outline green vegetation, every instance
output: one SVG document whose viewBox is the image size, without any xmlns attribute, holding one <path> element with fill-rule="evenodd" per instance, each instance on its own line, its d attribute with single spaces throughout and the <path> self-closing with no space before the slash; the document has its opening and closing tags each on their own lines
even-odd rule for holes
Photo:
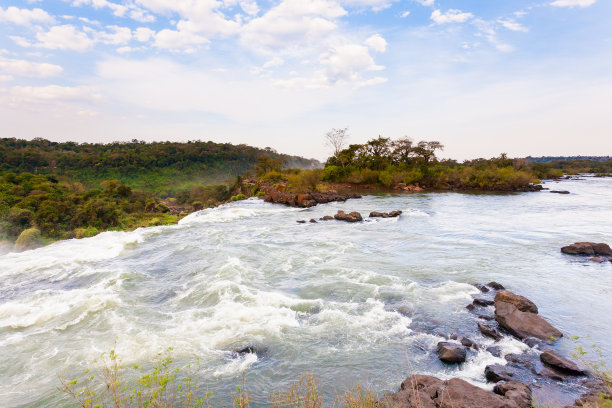
<svg viewBox="0 0 612 408">
<path fill-rule="evenodd" d="M 125 366 L 114 351 L 103 354 L 95 363 L 102 367 L 95 370 L 86 370 L 81 377 L 70 380 L 60 376 L 61 385 L 60 390 L 81 408 L 189 408 L 194 407 L 209 408 L 213 406 L 214 395 L 209 391 L 201 391 L 198 382 L 184 372 L 192 371 L 191 365 L 179 370 L 170 357 L 171 348 L 166 353 L 158 355 L 156 360 L 151 365 L 146 367 L 137 365 L 130 367 Z M 285 390 L 274 391 L 270 395 L 270 406 L 274 408 L 321 408 L 324 403 L 324 398 L 319 389 L 319 380 L 314 376 L 306 372 Z M 339 395 L 333 403 L 333 407 L 354 408 L 362 408 L 389 407 L 384 401 L 377 402 L 377 394 L 360 386 L 355 387 Z M 251 401 L 244 377 L 242 382 L 231 395 L 233 408 L 248 408 Z"/>
<path fill-rule="evenodd" d="M 15 249 L 20 250 L 30 249 L 58 239 L 90 237 L 103 230 L 127 230 L 139 227 L 175 223 L 178 217 L 169 213 L 169 208 L 151 193 L 135 192 L 118 180 L 106 180 L 101 183 L 100 188 L 87 190 L 79 182 L 61 182 L 52 175 L 37 175 L 29 173 L 16 174 L 11 172 L 0 173 L 0 240 L 15 241 Z"/>
<path fill-rule="evenodd" d="M 295 156 L 280 154 L 270 148 L 261 149 L 245 145 L 220 144 L 211 142 L 191 141 L 185 143 L 173 142 L 159 142 L 147 143 L 135 140 L 131 142 L 116 142 L 108 144 L 80 144 L 72 142 L 57 143 L 38 138 L 30 141 L 4 138 L 0 140 L 0 171 L 11 171 L 17 173 L 27 172 L 38 174 L 53 175 L 57 178 L 64 177 L 81 183 L 87 188 L 97 188 L 103 180 L 120 180 L 124 185 L 136 190 L 144 190 L 161 195 L 173 196 L 181 192 L 202 185 L 221 184 L 252 169 L 262 157 L 279 162 L 286 167 L 308 168 L 320 166 L 319 162 Z"/>
</svg>

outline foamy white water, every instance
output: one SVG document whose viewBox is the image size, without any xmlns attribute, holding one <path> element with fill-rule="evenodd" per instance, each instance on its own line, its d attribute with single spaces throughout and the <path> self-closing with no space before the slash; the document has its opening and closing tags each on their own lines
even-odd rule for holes
<svg viewBox="0 0 612 408">
<path fill-rule="evenodd" d="M 460 333 L 486 345 L 493 343 L 476 333 L 474 317 L 463 308 L 478 291 L 470 283 L 497 281 L 535 301 L 544 316 L 568 335 L 590 336 L 583 344 L 599 343 L 607 357 L 612 351 L 611 283 L 612 263 L 598 264 L 560 254 L 559 247 L 579 240 L 612 243 L 612 179 L 587 179 L 549 184 L 573 192 L 563 196 L 546 192 L 513 194 L 476 194 L 434 193 L 370 196 L 344 203 L 332 203 L 304 210 L 270 204 L 254 199 L 192 214 L 174 226 L 105 233 L 89 239 L 64 241 L 34 251 L 0 256 L 0 349 L 4 360 L 0 368 L 0 407 L 70 406 L 57 389 L 59 375 L 73 376 L 89 366 L 100 353 L 114 348 L 127 364 L 147 361 L 171 346 L 178 365 L 200 360 L 194 374 L 203 387 L 214 392 L 216 406 L 227 406 L 230 393 L 245 374 L 257 407 L 265 405 L 269 391 L 285 386 L 307 370 L 318 375 L 328 396 L 345 386 L 365 381 L 377 390 L 393 390 L 412 372 L 430 373 L 444 378 L 458 376 L 482 385 L 485 365 L 505 362 L 483 350 L 458 367 L 444 366 L 431 352 L 443 334 Z M 351 224 L 334 221 L 298 225 L 295 221 L 332 215 L 339 209 L 363 212 L 403 209 L 402 217 Z M 251 344 L 267 347 L 266 355 L 234 357 L 229 351 Z M 505 354 L 525 350 L 525 345 L 509 338 L 501 341 Z M 559 347 L 575 347 L 565 339 Z"/>
</svg>

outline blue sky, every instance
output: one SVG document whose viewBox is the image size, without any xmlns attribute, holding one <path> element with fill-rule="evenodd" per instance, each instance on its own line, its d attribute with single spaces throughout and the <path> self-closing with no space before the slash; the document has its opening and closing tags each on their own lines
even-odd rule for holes
<svg viewBox="0 0 612 408">
<path fill-rule="evenodd" d="M 378 135 L 440 141 L 447 147 L 441 156 L 461 159 L 493 156 L 505 152 L 512 156 L 555 154 L 612 155 L 612 0 L 479 0 L 40 0 L 0 1 L 0 118 L 4 137 L 103 142 L 118 140 L 208 140 L 275 147 L 279 151 L 323 159 L 328 155 L 322 137 L 329 129 L 349 127 L 350 141 L 357 144 Z"/>
</svg>

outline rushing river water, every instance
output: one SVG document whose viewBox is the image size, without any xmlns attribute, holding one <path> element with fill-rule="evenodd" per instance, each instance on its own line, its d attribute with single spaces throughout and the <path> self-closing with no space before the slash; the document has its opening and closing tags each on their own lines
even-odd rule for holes
<svg viewBox="0 0 612 408">
<path fill-rule="evenodd" d="M 190 369 L 203 387 L 213 392 L 215 406 L 229 406 L 230 393 L 244 376 L 256 406 L 265 406 L 270 391 L 286 386 L 306 370 L 316 374 L 329 401 L 339 391 L 358 382 L 379 391 L 394 390 L 411 372 L 428 373 L 446 378 L 458 376 L 482 384 L 485 365 L 505 362 L 482 350 L 459 367 L 443 366 L 432 352 L 442 333 L 463 333 L 484 344 L 493 343 L 477 334 L 475 317 L 464 308 L 478 291 L 470 283 L 496 281 L 536 302 L 542 315 L 566 334 L 583 336 L 578 344 L 599 344 L 608 362 L 612 362 L 612 262 L 598 264 L 560 254 L 559 247 L 579 240 L 612 243 L 612 178 L 588 178 L 582 181 L 547 183 L 546 187 L 571 190 L 570 196 L 549 193 L 491 194 L 434 193 L 377 195 L 305 209 L 295 209 L 251 199 L 192 214 L 175 226 L 147 228 L 131 232 L 108 232 L 89 239 L 64 241 L 32 251 L 0 255 L 0 407 L 69 406 L 66 398 L 57 391 L 59 375 L 71 377 L 94 365 L 93 359 L 114 348 L 126 364 L 147 362 L 169 347 L 177 365 L 200 361 Z M 402 217 L 352 224 L 335 221 L 301 224 L 295 221 L 332 215 L 339 209 L 361 212 L 403 210 Z M 268 348 L 264 356 L 234 356 L 230 350 L 253 344 Z M 502 341 L 505 352 L 518 352 L 526 346 L 508 338 Z M 576 345 L 568 339 L 560 341 L 559 348 L 571 349 Z"/>
</svg>

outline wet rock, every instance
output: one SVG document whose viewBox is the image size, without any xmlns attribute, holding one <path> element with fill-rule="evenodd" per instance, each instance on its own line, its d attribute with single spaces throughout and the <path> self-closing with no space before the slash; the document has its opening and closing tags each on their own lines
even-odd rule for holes
<svg viewBox="0 0 612 408">
<path fill-rule="evenodd" d="M 518 407 L 530 407 L 532 403 L 532 392 L 530 388 L 526 385 L 520 382 L 514 381 L 508 381 L 510 382 L 501 383 L 497 384 L 494 388 L 494 393 L 504 396 L 507 399 L 513 402 Z"/>
<path fill-rule="evenodd" d="M 413 313 L 412 310 L 407 307 L 402 306 L 395 309 L 396 311 L 397 312 L 402 315 L 407 317 L 411 317 Z"/>
<path fill-rule="evenodd" d="M 457 340 L 458 341 L 464 346 L 468 348 L 471 348 L 475 350 L 479 350 L 479 346 L 469 338 L 455 334 L 454 334 L 449 337 L 453 340 Z"/>
<path fill-rule="evenodd" d="M 483 335 L 491 338 L 495 340 L 495 341 L 499 341 L 503 337 L 501 333 L 497 330 L 494 328 L 484 324 L 480 322 L 477 323 L 477 324 L 480 331 Z"/>
<path fill-rule="evenodd" d="M 472 311 L 476 308 L 474 304 L 468 304 L 466 307 L 467 310 Z"/>
<path fill-rule="evenodd" d="M 517 354 L 513 353 L 505 356 L 505 360 L 514 365 L 522 366 L 524 367 L 528 367 L 528 368 L 533 366 L 532 357 L 528 355 L 524 354 Z"/>
<path fill-rule="evenodd" d="M 266 354 L 268 350 L 266 347 L 255 345 L 247 345 L 247 346 L 233 350 L 234 353 L 239 355 L 252 354 L 256 354 L 260 356 Z"/>
<path fill-rule="evenodd" d="M 359 212 L 352 212 L 348 213 L 348 214 L 341 210 L 340 209 L 334 217 L 337 221 L 338 220 L 354 223 L 355 222 L 360 222 L 364 220 Z"/>
<path fill-rule="evenodd" d="M 401 385 L 400 391 L 385 398 L 381 405 L 385 407 L 385 402 L 394 407 L 409 408 L 413 407 L 426 408 L 529 408 L 531 404 L 531 390 L 524 384 L 512 382 L 500 389 L 498 393 L 488 391 L 457 378 L 445 381 L 426 375 L 414 375 L 406 379 Z"/>
<path fill-rule="evenodd" d="M 604 261 L 605 260 L 599 257 L 593 257 L 589 259 L 591 261 L 597 263 L 603 263 Z"/>
<path fill-rule="evenodd" d="M 479 320 L 480 319 L 487 321 L 491 321 L 495 319 L 494 315 L 491 314 L 477 313 L 476 312 L 476 316 Z"/>
<path fill-rule="evenodd" d="M 368 216 L 372 218 L 383 217 L 384 213 L 380 212 L 371 212 Z"/>
<path fill-rule="evenodd" d="M 495 290 L 505 290 L 505 287 L 502 285 L 494 281 L 490 282 L 485 286 L 487 286 Z"/>
<path fill-rule="evenodd" d="M 515 294 L 510 291 L 503 291 L 497 293 L 495 297 L 495 302 L 504 302 L 512 304 L 519 310 L 523 312 L 535 313 L 536 315 L 538 312 L 538 308 L 533 302 L 526 298 L 522 296 Z"/>
<path fill-rule="evenodd" d="M 334 220 L 334 217 L 332 216 L 325 216 L 319 219 L 322 221 L 325 221 Z"/>
<path fill-rule="evenodd" d="M 298 220 L 297 223 L 301 224 L 305 224 L 307 222 L 304 220 Z"/>
<path fill-rule="evenodd" d="M 451 364 L 463 363 L 466 359 L 467 354 L 465 346 L 453 343 L 445 342 L 439 342 L 437 346 L 437 350 L 438 358 L 442 361 L 446 363 Z"/>
<path fill-rule="evenodd" d="M 502 348 L 498 346 L 490 346 L 486 348 L 486 352 L 487 351 L 493 355 L 495 357 L 496 357 L 500 358 L 502 355 Z"/>
<path fill-rule="evenodd" d="M 310 219 L 309 222 L 312 223 L 316 223 L 318 222 L 314 219 Z"/>
<path fill-rule="evenodd" d="M 477 306 L 481 306 L 484 307 L 494 305 L 494 301 L 492 300 L 480 298 L 476 298 L 473 300 L 473 304 Z"/>
<path fill-rule="evenodd" d="M 529 337 L 534 337 L 546 341 L 553 341 L 563 336 L 561 332 L 550 324 L 544 319 L 535 313 L 525 312 L 518 309 L 514 304 L 500 301 L 496 301 L 495 306 L 495 318 L 499 325 L 505 329 L 511 334 L 521 339 Z"/>
<path fill-rule="evenodd" d="M 480 284 L 475 284 L 472 286 L 474 286 L 478 289 L 483 293 L 487 293 L 491 290 L 484 285 Z"/>
<path fill-rule="evenodd" d="M 574 375 L 586 375 L 586 370 L 580 368 L 577 364 L 570 360 L 560 356 L 553 352 L 549 351 L 541 354 L 539 359 L 544 363 L 555 368 L 560 370 L 563 372 Z"/>
<path fill-rule="evenodd" d="M 394 210 L 389 213 L 388 216 L 392 218 L 400 216 L 402 213 L 402 211 L 400 210 Z"/>
<path fill-rule="evenodd" d="M 570 192 L 566 190 L 551 190 L 550 193 L 565 194 L 570 194 Z"/>
<path fill-rule="evenodd" d="M 496 383 L 502 381 L 512 381 L 514 374 L 503 365 L 497 364 L 493 365 L 486 366 L 485 371 L 485 376 L 488 382 Z"/>
<path fill-rule="evenodd" d="M 398 210 L 396 210 L 389 213 L 383 212 L 378 212 L 374 211 L 369 214 L 369 217 L 374 218 L 390 218 L 397 217 L 402 214 L 402 211 Z"/>
<path fill-rule="evenodd" d="M 612 250 L 609 245 L 603 243 L 581 242 L 577 242 L 575 243 L 561 248 L 561 252 L 571 255 L 591 255 L 612 256 Z"/>
</svg>

